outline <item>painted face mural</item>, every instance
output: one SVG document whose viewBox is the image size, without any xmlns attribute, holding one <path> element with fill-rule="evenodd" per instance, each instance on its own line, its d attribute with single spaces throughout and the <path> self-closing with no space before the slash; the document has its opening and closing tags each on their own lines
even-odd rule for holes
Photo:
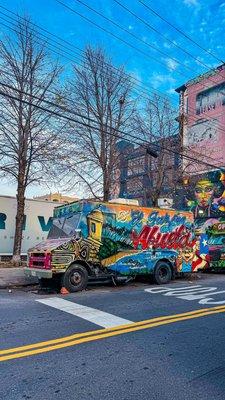
<svg viewBox="0 0 225 400">
<path fill-rule="evenodd" d="M 194 246 L 192 247 L 185 247 L 179 251 L 178 256 L 176 260 L 176 264 L 177 272 L 188 272 L 192 270 L 192 262 L 194 258 L 195 252 Z"/>
<path fill-rule="evenodd" d="M 223 186 L 224 191 L 223 192 L 221 196 L 218 200 L 218 206 L 219 210 L 225 214 L 225 172 L 221 172 L 220 181 Z"/>
<path fill-rule="evenodd" d="M 225 254 L 224 241 L 225 237 L 223 232 L 218 228 L 225 222 L 225 171 L 221 170 L 216 170 L 203 175 L 197 182 L 193 188 L 192 199 L 189 196 L 189 209 L 193 211 L 194 217 L 195 234 L 199 237 L 200 243 L 200 247 L 196 252 L 195 258 L 192 263 L 193 271 L 201 268 L 205 268 L 208 261 L 211 267 L 219 265 L 225 267 Z M 208 245 L 208 247 L 203 245 L 205 241 Z"/>
<path fill-rule="evenodd" d="M 188 207 L 194 214 L 195 221 L 202 218 L 207 219 L 212 218 L 225 217 L 225 175 L 224 171 L 213 171 L 203 175 L 197 182 L 193 187 L 191 198 L 189 194 L 187 202 Z"/>
<path fill-rule="evenodd" d="M 213 198 L 214 190 L 214 185 L 210 180 L 206 179 L 204 180 L 200 180 L 197 184 L 195 188 L 195 195 L 197 202 L 200 207 L 204 208 L 208 207 L 211 203 Z"/>
</svg>

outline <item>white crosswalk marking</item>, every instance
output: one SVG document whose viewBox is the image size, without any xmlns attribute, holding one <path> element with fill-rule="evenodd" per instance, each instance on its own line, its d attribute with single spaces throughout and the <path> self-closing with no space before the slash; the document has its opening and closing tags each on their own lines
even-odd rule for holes
<svg viewBox="0 0 225 400">
<path fill-rule="evenodd" d="M 105 328 L 109 328 L 121 325 L 132 323 L 133 321 L 121 318 L 109 313 L 100 310 L 85 306 L 66 300 L 57 297 L 48 298 L 39 300 L 35 300 L 38 302 L 49 306 L 68 313 L 86 320 Z"/>
</svg>

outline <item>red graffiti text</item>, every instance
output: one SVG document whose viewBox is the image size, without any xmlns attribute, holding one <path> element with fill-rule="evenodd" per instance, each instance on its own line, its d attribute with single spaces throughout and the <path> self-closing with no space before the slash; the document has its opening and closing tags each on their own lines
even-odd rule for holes
<svg viewBox="0 0 225 400">
<path fill-rule="evenodd" d="M 187 247 L 193 247 L 196 241 L 192 239 L 192 233 L 186 229 L 184 225 L 182 225 L 171 232 L 165 233 L 160 233 L 160 226 L 155 226 L 151 227 L 146 225 L 142 229 L 138 235 L 134 230 L 131 235 L 133 244 L 135 249 L 140 245 L 144 250 L 152 246 L 158 248 L 162 248 L 175 249 Z"/>
</svg>

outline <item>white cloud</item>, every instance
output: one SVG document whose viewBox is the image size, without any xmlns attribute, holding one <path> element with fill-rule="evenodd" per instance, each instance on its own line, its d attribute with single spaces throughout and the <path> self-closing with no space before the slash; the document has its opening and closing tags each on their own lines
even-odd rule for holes
<svg viewBox="0 0 225 400">
<path fill-rule="evenodd" d="M 151 85 L 156 89 L 162 85 L 163 84 L 168 84 L 168 82 L 171 86 L 174 85 L 175 85 L 176 80 L 170 75 L 169 74 L 153 73 L 151 77 Z"/>
<path fill-rule="evenodd" d="M 174 88 L 171 88 L 167 90 L 166 93 L 170 94 L 168 95 L 175 94 L 176 93 Z"/>
<path fill-rule="evenodd" d="M 204 61 L 205 60 L 201 57 L 199 56 L 197 57 L 196 58 L 196 62 L 198 65 L 202 65 L 202 64 Z"/>
<path fill-rule="evenodd" d="M 184 0 L 184 4 L 188 6 L 198 6 L 199 4 L 197 0 Z"/>
<path fill-rule="evenodd" d="M 171 59 L 167 58 L 169 59 L 166 59 L 166 62 L 168 67 L 170 71 L 173 71 L 177 68 L 178 64 L 175 60 Z"/>
<path fill-rule="evenodd" d="M 171 45 L 169 43 L 165 42 L 164 41 L 163 45 L 165 48 L 170 49 L 171 47 Z"/>
<path fill-rule="evenodd" d="M 140 73 L 141 72 L 137 70 L 139 69 L 134 69 L 133 71 L 129 72 L 129 76 L 130 74 L 134 79 L 139 81 L 142 82 L 142 77 Z"/>
</svg>

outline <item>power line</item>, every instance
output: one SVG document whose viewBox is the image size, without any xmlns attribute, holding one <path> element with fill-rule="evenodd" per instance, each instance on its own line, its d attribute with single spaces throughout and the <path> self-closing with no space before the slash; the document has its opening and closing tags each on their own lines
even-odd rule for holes
<svg viewBox="0 0 225 400">
<path fill-rule="evenodd" d="M 139 2 L 140 3 L 153 14 L 154 14 L 158 17 L 165 22 L 175 30 L 178 32 L 187 39 L 194 44 L 199 48 L 210 55 L 211 56 L 218 61 L 218 62 L 223 64 L 224 62 L 224 61 L 220 59 L 211 52 L 203 47 L 197 42 L 185 33 L 180 29 L 163 17 L 151 7 L 145 3 L 141 0 L 138 0 Z"/>
<path fill-rule="evenodd" d="M 87 17 L 83 15 L 69 6 L 65 4 L 59 0 L 54 0 L 58 3 L 61 4 L 61 5 L 82 18 L 95 26 L 99 29 L 110 35 L 141 54 L 148 58 L 153 60 L 164 67 L 165 68 L 167 68 L 166 64 L 160 61 L 156 58 L 152 56 L 151 56 L 135 46 L 123 39 L 116 35 L 110 31 L 104 28 Z M 186 76 L 184 74 L 178 71 L 177 72 L 178 74 L 182 76 Z M 110 21 L 113 23 L 114 23 L 112 20 Z"/>
<path fill-rule="evenodd" d="M 163 39 L 172 44 L 172 46 L 176 47 L 193 59 L 199 64 L 203 65 L 207 70 L 212 69 L 209 66 L 197 58 L 192 54 L 181 46 L 172 40 L 170 39 L 157 29 L 151 25 L 145 20 L 131 10 L 123 4 L 117 0 L 112 0 L 116 3 L 130 14 L 140 21 L 151 30 L 155 32 L 155 33 L 163 38 Z"/>
<path fill-rule="evenodd" d="M 32 25 L 54 37 L 74 48 L 81 52 L 83 50 L 68 41 L 49 31 L 38 25 L 33 22 L 29 21 L 31 25 Z M 133 81 L 138 82 L 137 84 L 136 82 L 136 86 L 141 88 L 142 89 L 142 93 L 146 93 L 148 97 L 150 93 L 144 90 L 143 91 L 142 81 L 136 77 L 131 75 L 127 73 L 125 73 L 127 77 Z M 0 8 L 1 8 L 14 15 L 17 17 L 17 19 L 7 16 L 9 18 L 15 20 L 13 21 L 18 21 L 18 16 L 21 20 L 22 19 L 26 21 L 26 18 L 23 17 L 6 8 L 1 5 L 0 4 Z M 174 101 L 174 99 L 171 99 L 167 95 L 159 90 L 149 85 L 149 87 L 153 92 L 158 93 L 161 97 L 170 99 L 171 100 Z M 118 72 L 118 68 L 111 66 L 115 71 L 116 74 Z M 53 51 L 54 53 L 58 54 L 63 57 L 65 55 L 62 55 L 58 53 Z M 54 40 L 50 38 L 51 41 L 54 41 L 59 44 L 59 43 Z M 79 54 L 80 57 L 83 58 L 82 54 Z M 106 61 L 104 65 L 109 65 Z M 64 44 L 63 47 L 68 49 L 68 47 L 64 47 L 66 46 Z M 8 27 L 8 28 L 13 30 L 12 28 Z M 39 34 L 44 35 L 39 32 Z M 61 43 L 60 46 L 62 46 Z"/>
<path fill-rule="evenodd" d="M 107 17 L 95 9 L 80 0 L 74 0 L 76 1 L 84 6 L 96 14 L 100 16 L 121 30 L 133 37 L 140 42 L 149 47 L 153 49 L 164 56 L 169 57 L 169 59 L 170 59 L 190 70 L 193 71 L 193 69 L 188 66 L 187 66 L 175 58 L 170 56 L 170 55 L 160 50 L 155 46 L 143 40 L 138 36 L 131 32 L 127 29 L 117 23 L 111 19 Z M 164 62 L 163 65 L 165 65 Z M 59 0 L 55 0 L 57 1 Z"/>
<path fill-rule="evenodd" d="M 19 32 L 14 29 L 5 25 L 8 28 L 18 33 Z M 192 116 L 192 118 L 194 121 L 198 121 L 198 119 L 196 117 Z M 65 57 L 64 53 L 63 55 L 59 53 L 58 53 L 51 49 L 51 50 L 59 55 L 63 56 Z M 39 27 L 39 29 L 43 29 L 36 24 L 32 23 L 30 23 L 33 25 Z M 222 128 L 218 127 L 218 130 L 220 130 L 224 133 L 225 132 Z M 46 38 L 49 39 L 49 38 L 44 35 L 40 33 L 38 34 L 40 34 Z M 112 68 L 118 71 L 118 69 L 110 65 Z M 8 10 L 4 7 L 0 6 L 1 7 L 5 9 L 10 12 L 12 11 Z M 209 122 L 211 121 L 205 118 L 205 121 L 209 121 Z M 211 128 L 211 124 L 207 124 L 210 128 Z M 132 79 L 134 77 L 131 77 L 128 75 L 126 75 Z M 11 17 L 7 16 L 7 18 L 9 18 L 14 19 Z M 55 47 L 57 46 L 53 46 L 55 45 L 50 44 L 51 46 Z M 45 30 L 49 34 L 51 35 L 51 33 Z M 148 98 L 150 97 L 149 94 L 147 94 Z M 27 19 L 20 17 L 21 18 L 25 20 Z M 64 39 L 58 38 L 61 40 L 63 40 Z M 68 59 L 71 61 L 73 61 L 74 60 Z M 5 15 L 4 13 L 0 12 L 1 13 Z M 190 106 L 189 109 L 192 109 Z M 11 12 L 14 14 L 16 13 Z M 194 108 L 193 111 L 195 112 Z M 198 154 L 200 153 L 195 152 Z M 35 36 L 37 36 L 36 34 Z M 57 41 L 56 43 L 58 43 Z M 67 56 L 66 58 L 68 58 Z M 61 47 L 61 44 L 60 45 Z M 61 52 L 61 49 L 60 50 Z"/>
<path fill-rule="evenodd" d="M 142 86 L 136 84 L 136 86 L 140 86 L 142 90 L 141 93 L 143 93 L 149 101 L 151 98 L 150 94 L 146 91 L 143 91 Z M 73 62 L 74 62 L 74 60 L 65 56 L 65 54 L 62 54 L 55 51 L 50 48 L 50 52 L 51 51 Z M 1 24 L 11 30 L 16 33 L 18 33 L 18 31 L 9 26 L 5 24 L 0 21 Z M 118 74 L 119 69 L 105 62 L 104 62 L 105 64 L 112 68 L 112 69 L 117 71 Z M 131 81 L 131 83 L 133 83 L 132 81 L 134 78 L 132 76 L 125 73 L 124 73 Z M 83 68 L 84 67 L 90 70 L 91 72 L 90 68 L 88 68 L 84 63 L 82 64 L 77 64 L 79 65 Z M 133 87 L 131 92 L 135 92 L 139 95 L 140 93 L 136 91 Z M 34 36 L 38 37 L 39 40 L 37 42 L 38 44 L 40 39 L 35 33 Z M 48 45 L 58 48 L 50 43 Z M 48 90 L 50 93 L 57 94 L 57 93 L 52 92 L 49 90 Z M 4 73 L 9 74 L 8 72 L 4 71 Z M 160 92 L 158 91 L 160 94 L 159 96 L 162 97 Z M 85 58 L 83 55 L 82 57 L 85 59 Z M 9 23 L 12 23 L 10 22 L 6 21 Z M 164 97 L 167 98 L 167 96 Z M 42 33 L 41 35 L 43 36 Z M 1 16 L 0 18 L 2 18 Z M 13 25 L 15 25 L 14 23 Z M 65 51 L 63 52 L 65 53 Z M 61 52 L 61 49 L 60 50 Z M 150 87 L 151 89 L 151 86 Z M 155 91 L 156 93 L 156 90 Z M 175 110 L 174 111 L 175 113 Z"/>
<path fill-rule="evenodd" d="M 71 43 L 50 32 L 36 24 L 32 22 L 29 22 L 34 26 L 35 26 L 48 34 L 57 38 L 70 46 L 75 48 L 81 52 L 82 50 L 78 47 Z M 0 5 L 0 9 L 1 8 L 14 15 L 18 18 L 17 14 L 8 9 L 7 8 Z M 168 96 L 165 95 L 165 94 L 151 86 L 148 86 L 155 92 L 160 93 L 160 95 L 162 95 L 167 98 Z M 126 74 L 129 78 L 138 82 L 143 83 L 138 79 L 128 74 Z M 14 20 L 15 22 L 15 18 L 10 17 L 4 13 L 0 12 L 1 13 L 9 18 Z M 50 38 L 50 40 L 55 42 L 61 46 L 63 46 L 58 42 L 57 42 L 53 39 Z M 39 32 L 40 35 L 43 36 L 49 40 L 49 38 Z M 19 17 L 21 19 L 25 20 L 27 19 L 20 16 Z M 189 54 L 199 62 L 199 60 L 194 57 L 189 53 L 187 54 Z M 100 15 L 105 18 L 107 18 L 100 13 L 97 13 Z M 116 70 L 117 70 L 117 68 L 113 66 L 111 67 Z M 55 53 L 60 55 L 61 56 L 65 56 L 63 55 L 55 52 Z M 208 68 L 211 68 L 205 64 L 202 65 L 204 65 Z M 108 20 L 113 23 L 115 22 L 109 19 Z M 82 55 L 78 54 L 80 57 L 84 58 Z M 63 47 L 68 49 L 68 47 L 64 47 L 66 46 L 64 44 Z M 117 24 L 122 30 L 123 28 Z M 7 27 L 11 30 L 13 28 Z M 68 59 L 72 62 L 74 60 Z M 215 84 L 217 82 L 211 81 Z M 139 85 L 137 86 L 141 87 L 143 86 Z M 143 20 L 143 22 L 145 22 L 146 23 L 147 22 Z M 122 6 L 119 2 L 116 3 L 120 4 Z M 85 3 L 81 3 L 84 4 L 85 6 Z M 91 10 L 95 11 L 94 9 Z M 131 34 L 130 32 L 127 33 Z M 146 45 L 145 41 L 144 44 Z M 52 44 L 49 45 L 53 46 Z M 155 50 L 158 51 L 158 49 Z M 184 48 L 183 51 L 185 51 Z M 150 93 L 146 94 L 149 95 L 149 94 Z M 173 42 L 172 43 L 175 45 Z M 180 46 L 179 47 L 182 49 Z"/>
<path fill-rule="evenodd" d="M 69 42 L 52 33 L 32 22 L 31 23 L 30 21 L 31 25 L 38 27 L 37 28 L 42 30 L 50 35 L 55 37 L 64 42 L 77 49 L 81 52 L 82 50 L 78 47 L 73 45 Z M 160 96 L 164 98 L 170 98 L 160 91 L 149 85 L 149 87 L 152 91 L 154 93 L 159 93 Z M 126 73 L 126 76 L 132 81 L 134 81 L 142 83 L 140 80 Z M 51 49 L 49 49 L 53 52 L 73 62 L 74 61 L 67 57 L 63 54 L 57 52 Z M 136 86 L 140 87 L 142 90 L 141 94 L 142 93 L 146 94 L 149 99 L 149 93 L 143 90 L 143 88 L 140 84 L 136 84 Z M 18 15 L 4 7 L 0 5 L 0 7 L 18 17 Z M 8 18 L 12 19 L 17 22 L 18 20 L 7 15 L 1 12 L 0 12 Z M 40 35 L 44 37 L 48 40 L 50 39 L 45 35 L 39 32 L 39 36 Z M 3 24 L 3 25 L 12 30 L 16 33 L 15 29 Z M 115 66 L 110 65 L 116 72 L 118 72 L 118 68 L 114 67 Z M 53 41 L 61 46 L 62 46 L 61 44 L 53 39 L 50 38 L 51 41 Z M 59 48 L 55 46 L 48 42 L 50 46 L 52 46 L 58 49 Z M 25 20 L 26 22 L 26 18 L 19 16 L 19 18 Z M 77 54 L 80 56 L 78 57 L 84 58 L 81 54 Z M 8 21 L 6 22 L 10 23 L 15 26 L 16 25 Z M 63 45 L 63 47 L 68 49 L 68 48 Z M 109 64 L 105 62 L 106 65 L 109 65 Z M 35 34 L 35 36 L 39 37 Z M 68 51 L 67 54 L 69 54 Z"/>
<path fill-rule="evenodd" d="M 129 133 L 123 132 L 113 127 L 113 131 L 121 133 L 132 138 L 134 143 L 145 148 L 147 150 L 146 146 L 143 143 L 146 143 L 148 146 L 153 145 L 157 147 L 161 150 L 181 156 L 198 164 L 202 164 L 214 169 L 224 168 L 225 166 L 221 166 L 210 164 L 206 162 L 198 160 L 190 156 L 185 155 L 177 151 L 170 149 L 164 147 L 155 143 L 150 143 L 147 141 Z M 50 110 L 42 106 L 35 104 L 30 101 L 22 99 L 10 94 L 4 92 L 0 90 L 0 95 L 23 103 L 54 115 L 67 120 L 89 128 L 99 131 L 99 128 L 92 125 L 88 123 L 85 123 L 76 119 L 63 115 L 56 111 Z M 119 136 L 112 132 L 108 132 L 103 130 L 101 131 L 107 135 L 108 135 L 125 140 L 127 139 L 123 136 Z M 11 87 L 11 89 L 21 93 L 22 94 L 26 94 L 26 93 L 18 89 Z M 142 143 L 137 142 L 134 140 L 142 140 Z M 82 115 L 77 113 L 76 116 L 83 117 Z M 29 97 L 33 98 L 34 96 L 29 94 Z M 40 98 L 39 99 L 44 102 L 46 101 Z M 58 106 L 57 104 L 54 105 Z"/>
<path fill-rule="evenodd" d="M 81 0 L 74 0 L 83 5 L 90 10 L 103 18 L 107 21 L 114 25 L 125 32 L 143 43 L 147 46 L 152 48 L 160 54 L 164 54 L 163 55 L 168 57 L 172 60 L 173 60 L 177 63 L 190 70 L 191 71 L 195 72 L 195 70 L 194 70 L 178 60 L 172 57 L 168 54 L 160 50 L 139 38 L 139 37 L 128 30 L 114 21 L 88 5 Z M 184 76 L 186 79 L 186 75 L 178 71 L 177 72 L 178 74 Z M 208 69 L 210 69 L 210 67 L 203 63 L 202 64 Z M 211 83 L 217 84 L 217 82 L 216 82 L 211 79 Z M 58 2 L 65 5 L 65 4 L 60 1 L 61 0 L 55 0 Z M 159 63 L 162 64 L 168 68 L 168 66 L 164 63 Z M 107 33 L 111 34 L 111 32 L 107 30 Z M 139 50 L 136 46 L 135 49 L 139 51 Z M 76 11 L 72 9 L 75 13 Z M 199 61 L 196 59 L 195 57 L 196 61 Z M 221 76 L 224 78 L 222 75 Z"/>
<path fill-rule="evenodd" d="M 74 13 L 78 15 L 82 18 L 86 20 L 95 26 L 99 29 L 100 29 L 113 36 L 115 36 L 113 33 L 107 30 L 106 30 L 88 18 L 79 13 L 72 8 L 68 6 L 59 0 L 54 0 L 57 2 Z M 197 117 L 191 116 L 194 120 L 194 121 L 198 121 Z M 117 37 L 115 37 L 119 40 L 124 42 L 121 38 Z M 223 133 L 225 132 L 223 129 L 218 127 Z M 201 85 L 207 88 L 208 88 L 208 86 L 204 84 Z M 177 71 L 180 74 L 184 76 L 186 76 L 185 75 Z M 218 82 L 216 82 L 211 80 L 214 84 Z M 206 118 L 205 119 L 207 121 L 211 121 Z M 136 49 L 135 45 L 134 47 L 133 45 L 132 47 Z M 126 44 L 130 45 L 127 41 Z M 211 129 L 211 125 L 207 125 L 210 127 Z M 79 1 L 81 0 L 77 0 L 75 1 Z M 195 112 L 194 108 L 193 111 Z M 191 109 L 191 107 L 188 108 Z M 88 7 L 89 9 L 89 6 Z"/>
<path fill-rule="evenodd" d="M 135 84 L 136 86 L 141 88 L 141 93 L 149 97 L 149 92 L 143 88 L 141 80 L 140 80 L 134 76 L 130 75 L 127 73 L 124 74 L 131 80 L 131 82 Z M 62 54 L 50 48 L 50 51 L 56 54 L 73 62 L 76 58 L 80 61 L 81 61 L 78 57 L 86 59 L 83 55 L 78 53 L 78 56 L 73 59 L 69 58 L 70 57 L 65 56 L 65 53 L 70 54 L 70 53 L 64 51 L 64 53 Z M 169 98 L 168 96 L 167 96 L 162 92 L 149 85 L 149 88 L 155 93 L 159 93 L 159 96 L 170 99 Z M 106 62 L 104 62 L 106 66 L 111 66 L 112 69 L 115 70 L 115 74 L 117 74 L 119 70 L 119 69 L 112 65 Z M 57 42 L 53 39 L 49 38 L 41 33 L 39 32 L 38 31 L 39 34 L 47 39 L 53 41 L 63 47 L 69 49 L 63 45 L 63 46 Z M 2 25 L 11 30 L 14 32 L 18 33 L 18 31 L 17 31 L 11 27 L 1 22 L 0 22 Z M 34 23 L 30 22 L 30 24 L 36 26 L 40 29 L 42 30 L 43 28 Z M 58 49 L 59 48 L 52 44 L 48 41 L 48 45 L 54 47 Z M 7 23 L 9 23 L 13 25 L 13 26 L 17 25 L 11 22 L 7 21 Z M 81 52 L 83 51 L 78 47 L 74 46 L 77 49 Z M 20 19 L 27 20 L 21 16 L 19 16 Z M 52 35 L 58 37 L 59 39 L 60 40 L 65 41 L 59 37 L 55 35 Z M 82 66 L 85 64 L 81 64 L 77 63 L 78 65 Z M 44 29 L 48 34 L 52 34 Z M 12 17 L 7 16 L 8 18 L 13 19 Z M 36 37 L 40 38 L 35 34 Z M 139 83 L 134 83 L 135 82 L 141 82 Z M 68 42 L 66 41 L 66 43 L 70 43 Z M 7 11 L 11 12 L 10 10 Z M 73 53 L 72 56 L 74 57 Z M 97 57 L 94 58 L 98 59 Z M 2 7 L 1 4 L 0 7 Z M 62 51 L 62 49 L 59 50 Z M 70 45 L 73 46 L 72 44 Z"/>
<path fill-rule="evenodd" d="M 33 102 L 23 99 L 21 99 L 11 94 L 7 93 L 4 92 L 0 90 L 0 95 L 1 95 L 8 98 L 12 100 L 18 101 L 25 104 L 36 108 L 51 114 L 60 118 L 66 119 L 67 120 L 92 129 L 95 130 L 99 131 L 99 127 L 96 127 L 92 125 L 73 118 L 59 113 L 58 111 L 50 110 L 40 105 L 32 103 Z M 117 135 L 112 132 L 107 132 L 103 130 L 102 132 L 112 136 L 126 140 L 125 138 Z M 22 94 L 26 94 L 26 93 L 18 89 L 11 87 L 11 89 Z M 74 114 L 82 118 L 88 118 L 80 114 Z M 140 146 L 143 146 L 143 144 L 134 141 L 134 143 Z M 135 138 L 135 136 L 134 136 L 125 132 L 121 132 L 124 134 L 131 136 Z M 46 100 L 39 98 L 42 102 L 47 102 Z M 29 94 L 29 97 L 33 98 L 34 96 Z M 117 128 L 113 128 L 114 131 L 117 131 Z M 68 110 L 72 115 L 74 113 Z M 143 139 L 141 139 L 137 137 L 137 139 L 141 140 Z M 58 107 L 57 103 L 55 106 Z M 37 99 L 37 96 L 34 97 Z M 149 144 L 147 141 L 145 142 Z"/>
<path fill-rule="evenodd" d="M 76 113 L 65 107 L 61 105 L 37 96 L 35 95 L 29 95 L 31 94 L 24 91 L 23 90 L 23 94 L 41 101 L 43 101 L 47 104 L 58 108 L 63 111 L 65 111 L 72 114 L 73 115 L 80 117 L 89 121 L 96 124 L 97 122 L 93 119 L 79 113 Z M 4 86 L 8 88 L 16 91 L 20 93 L 21 93 L 21 90 L 20 90 L 0 81 L 0 85 Z M 58 93 L 57 92 L 53 92 L 48 89 L 48 92 L 55 94 L 53 95 L 58 95 Z M 122 134 L 124 134 L 124 132 L 117 129 L 116 130 L 116 131 Z M 209 156 L 209 158 L 213 161 L 217 162 L 217 160 Z M 140 140 L 144 140 L 138 137 L 133 135 L 134 136 L 132 137 Z M 8 73 L 0 68 L 0 72 L 2 72 L 8 74 L 10 73 Z M 175 131 L 169 136 L 171 136 L 176 133 L 176 128 Z M 201 155 L 200 153 L 196 152 L 194 153 L 197 155 Z M 33 86 L 38 87 L 37 83 Z M 70 101 L 70 99 L 65 98 L 65 99 Z M 10 76 L 14 76 L 11 73 Z M 155 145 L 154 143 L 151 144 Z M 167 122 L 170 123 L 170 121 Z M 128 134 L 127 131 L 126 134 Z M 146 143 L 148 143 L 147 140 Z"/>
</svg>

